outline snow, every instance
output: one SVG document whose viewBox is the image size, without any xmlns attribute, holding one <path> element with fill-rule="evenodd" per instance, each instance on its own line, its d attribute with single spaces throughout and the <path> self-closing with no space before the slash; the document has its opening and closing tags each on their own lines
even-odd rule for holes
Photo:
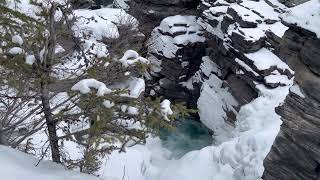
<svg viewBox="0 0 320 180">
<path fill-rule="evenodd" d="M 98 40 L 102 40 L 102 38 L 118 38 L 119 34 L 117 24 L 127 24 L 129 23 L 137 26 L 137 20 L 133 17 L 125 12 L 125 11 L 120 9 L 106 8 L 100 8 L 102 9 L 92 10 L 82 9 L 74 11 L 74 16 L 78 18 L 73 28 L 75 32 L 77 37 L 82 37 L 86 35 L 89 35 L 93 37 Z"/>
<path fill-rule="evenodd" d="M 199 116 L 200 116 L 200 121 L 207 127 L 212 130 L 215 134 L 215 139 L 217 143 L 224 141 L 232 135 L 231 131 L 233 130 L 232 125 L 228 124 L 225 120 L 226 120 L 227 116 L 226 112 L 230 111 L 237 114 L 235 107 L 239 104 L 234 98 L 227 88 L 222 87 L 223 81 L 219 79 L 215 74 L 211 74 L 208 80 L 204 81 L 201 89 L 201 93 L 197 103 Z"/>
<path fill-rule="evenodd" d="M 219 15 L 220 13 L 223 14 L 226 12 L 227 12 L 227 10 L 229 6 L 214 6 L 209 8 L 210 13 L 212 13 L 214 15 Z"/>
<path fill-rule="evenodd" d="M 260 29 L 256 28 L 243 28 L 239 27 L 239 28 L 236 29 L 238 30 L 233 30 L 228 32 L 229 35 L 231 35 L 231 33 L 236 32 L 234 33 L 242 34 L 245 38 L 245 40 L 250 41 L 248 40 L 257 41 L 261 39 L 261 38 L 265 37 L 265 33 Z"/>
<path fill-rule="evenodd" d="M 0 157 L 1 161 L 0 165 L 1 179 L 8 180 L 19 180 L 23 179 L 42 180 L 98 180 L 98 178 L 93 176 L 72 171 L 68 171 L 62 166 L 52 162 L 47 161 L 43 161 L 37 166 L 35 166 L 39 160 L 31 156 L 13 149 L 0 145 Z"/>
<path fill-rule="evenodd" d="M 197 20 L 195 16 L 185 16 L 178 15 L 174 16 L 167 17 L 163 19 L 159 27 L 155 28 L 152 32 L 151 37 L 148 43 L 148 53 L 162 54 L 164 57 L 171 58 L 175 57 L 176 52 L 181 48 L 179 45 L 187 45 L 188 43 L 203 42 L 205 41 L 205 37 L 203 37 L 202 30 L 201 26 L 196 22 Z M 174 34 L 178 32 L 185 32 L 182 34 L 176 35 Z M 167 33 L 171 35 L 171 36 L 163 34 L 163 33 Z"/>
<path fill-rule="evenodd" d="M 246 0 L 244 1 L 243 1 L 239 4 L 245 7 L 251 9 L 249 10 L 254 10 L 256 12 L 261 16 L 266 19 L 276 20 L 280 20 L 279 17 L 279 13 L 273 10 L 275 9 L 273 8 L 267 4 L 264 0 L 258 1 L 254 1 Z"/>
<path fill-rule="evenodd" d="M 8 52 L 9 54 L 14 55 L 22 54 L 24 52 L 22 48 L 18 47 L 15 47 L 11 48 Z"/>
<path fill-rule="evenodd" d="M 139 55 L 136 51 L 132 50 L 127 50 L 124 54 L 122 58 L 119 61 L 124 65 L 122 66 L 129 67 L 127 66 L 132 65 L 138 62 L 145 64 L 149 64 L 149 60 L 146 59 L 140 56 Z"/>
<path fill-rule="evenodd" d="M 235 61 L 242 67 L 247 71 L 252 73 L 253 75 L 257 77 L 260 76 L 257 72 L 255 72 L 252 68 L 242 61 L 240 59 L 236 58 Z"/>
<path fill-rule="evenodd" d="M 101 82 L 94 79 L 83 79 L 74 85 L 71 89 L 71 90 L 75 91 L 79 91 L 83 94 L 86 94 L 91 92 L 90 88 L 95 88 L 97 91 L 97 96 L 103 96 L 112 92 L 113 91 L 108 88 L 107 88 L 105 84 Z"/>
<path fill-rule="evenodd" d="M 293 74 L 294 73 L 289 67 L 289 66 L 280 59 L 273 53 L 269 50 L 265 48 L 261 48 L 261 49 L 253 53 L 251 53 L 245 54 L 246 57 L 250 59 L 259 70 L 264 70 L 268 69 L 273 66 L 275 66 L 280 69 L 285 70 L 287 69 L 288 70 Z"/>
<path fill-rule="evenodd" d="M 138 98 L 143 91 L 144 93 L 145 87 L 145 83 L 144 79 L 140 78 L 132 78 L 129 84 L 129 87 L 128 88 L 129 92 L 128 96 L 134 98 Z"/>
<path fill-rule="evenodd" d="M 35 61 L 35 56 L 33 55 L 26 55 L 25 63 L 30 64 L 28 65 L 33 65 Z"/>
<path fill-rule="evenodd" d="M 147 167 L 148 166 L 151 154 L 150 151 L 143 146 L 139 145 L 138 145 L 131 148 L 127 148 L 126 153 L 119 153 L 118 151 L 114 151 L 109 157 L 105 164 L 104 168 L 101 169 L 99 174 L 101 174 L 101 178 L 105 180 L 144 180 L 144 176 L 143 172 Z"/>
<path fill-rule="evenodd" d="M 139 114 L 139 109 L 135 107 L 130 106 L 127 108 L 128 114 L 135 115 Z"/>
<path fill-rule="evenodd" d="M 276 36 L 281 37 L 279 38 L 283 37 L 284 34 L 287 29 L 288 31 L 288 27 L 284 25 L 280 22 L 277 22 L 273 24 L 261 24 L 257 27 L 263 30 L 264 32 L 269 31 L 273 32 Z"/>
<path fill-rule="evenodd" d="M 108 100 L 105 100 L 103 103 L 103 105 L 107 108 L 112 108 L 115 104 L 112 102 Z"/>
<path fill-rule="evenodd" d="M 218 70 L 218 65 L 213 61 L 211 60 L 209 56 L 206 56 L 202 57 L 202 62 L 200 66 L 200 69 L 203 74 L 208 77 L 210 76 L 211 72 L 217 73 L 219 75 L 221 73 L 219 69 Z"/>
<path fill-rule="evenodd" d="M 257 41 L 261 39 L 262 38 L 266 37 L 266 32 L 269 31 L 273 32 L 275 35 L 281 38 L 284 34 L 288 27 L 284 26 L 281 22 L 277 22 L 273 24 L 259 24 L 257 28 L 243 28 L 239 27 L 235 30 L 229 27 L 228 35 L 229 34 L 230 36 L 233 32 L 236 33 L 243 35 L 247 41 Z"/>
<path fill-rule="evenodd" d="M 260 21 L 261 22 L 262 22 L 262 18 L 256 14 L 254 13 L 250 10 L 244 7 L 237 4 L 233 4 L 228 8 L 232 8 L 235 12 L 236 11 L 239 16 L 240 16 L 242 20 L 249 22 L 256 23 Z"/>
<path fill-rule="evenodd" d="M 151 180 L 175 180 L 179 179 L 190 180 L 198 179 L 205 180 L 255 180 L 260 179 L 264 170 L 263 165 L 263 161 L 270 149 L 276 136 L 279 131 L 281 122 L 280 116 L 275 113 L 275 107 L 279 105 L 284 99 L 288 92 L 290 85 L 273 89 L 268 89 L 262 85 L 256 85 L 260 92 L 259 97 L 241 108 L 237 117 L 236 127 L 231 129 L 233 136 L 220 143 L 209 146 L 202 149 L 189 152 L 181 158 L 175 159 L 171 157 L 171 152 L 164 148 L 158 138 L 148 138 L 146 145 L 138 145 L 127 148 L 128 153 L 119 154 L 118 152 L 113 152 L 103 169 L 103 177 L 112 177 L 116 180 L 120 180 L 124 175 L 126 179 Z M 210 111 L 213 107 L 212 104 L 207 104 Z M 212 114 L 214 118 L 218 114 Z"/>
<path fill-rule="evenodd" d="M 298 84 L 294 84 L 290 89 L 290 93 L 291 92 L 303 98 L 305 98 L 305 96 L 303 92 L 300 88 Z"/>
<path fill-rule="evenodd" d="M 13 36 L 12 37 L 12 42 L 17 44 L 21 46 L 23 44 L 23 40 L 21 36 L 19 35 L 15 35 Z"/>
<path fill-rule="evenodd" d="M 167 99 L 166 99 L 162 101 L 160 105 L 161 107 L 161 111 L 162 115 L 165 120 L 170 121 L 170 118 L 169 120 L 168 115 L 172 115 L 173 113 L 173 112 L 170 105 L 171 105 L 171 102 Z"/>
<path fill-rule="evenodd" d="M 320 1 L 318 0 L 311 0 L 297 6 L 291 8 L 285 13 L 280 16 L 283 21 L 290 24 L 297 25 L 297 26 L 315 33 L 318 38 L 320 38 Z"/>
<path fill-rule="evenodd" d="M 274 71 L 269 75 L 265 77 L 264 76 L 265 82 L 269 83 L 273 83 L 274 84 L 279 83 L 283 85 L 283 84 L 288 85 L 291 83 L 287 75 L 282 75 L 277 71 L 279 70 L 276 70 Z"/>
</svg>

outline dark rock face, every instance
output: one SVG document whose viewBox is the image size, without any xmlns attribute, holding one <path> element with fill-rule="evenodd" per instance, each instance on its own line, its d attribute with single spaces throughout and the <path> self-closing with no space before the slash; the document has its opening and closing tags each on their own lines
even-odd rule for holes
<svg viewBox="0 0 320 180">
<path fill-rule="evenodd" d="M 318 180 L 320 177 L 320 90 L 319 64 L 320 56 L 320 39 L 318 39 L 311 33 L 291 25 L 290 29 L 286 32 L 277 50 L 280 57 L 287 60 L 288 65 L 295 71 L 295 81 L 300 86 L 304 93 L 301 97 L 294 92 L 290 92 L 286 99 L 284 104 L 275 110 L 282 118 L 283 123 L 270 152 L 264 161 L 265 171 L 263 177 L 266 180 Z"/>
<path fill-rule="evenodd" d="M 167 18 L 161 22 L 160 26 L 154 29 L 148 44 L 148 56 L 154 66 L 151 72 L 152 77 L 147 83 L 146 92 L 152 96 L 164 96 L 164 97 L 172 100 L 185 101 L 191 107 L 196 108 L 196 102 L 199 96 L 199 87 L 195 88 L 191 91 L 184 87 L 181 83 L 186 81 L 198 71 L 201 63 L 201 58 L 205 55 L 206 45 L 204 41 L 203 32 L 199 25 L 196 24 L 196 16 L 173 16 Z"/>
<path fill-rule="evenodd" d="M 200 0 L 131 0 L 130 2 L 130 6 L 129 13 L 131 14 L 138 19 L 140 23 L 143 27 L 142 29 L 144 34 L 149 35 L 152 30 L 165 18 L 169 16 L 180 15 L 196 15 L 197 13 L 196 7 L 200 2 Z"/>
<path fill-rule="evenodd" d="M 95 4 L 94 0 L 71 0 L 71 5 L 72 3 L 73 8 L 77 9 L 88 8 L 94 5 Z"/>
</svg>

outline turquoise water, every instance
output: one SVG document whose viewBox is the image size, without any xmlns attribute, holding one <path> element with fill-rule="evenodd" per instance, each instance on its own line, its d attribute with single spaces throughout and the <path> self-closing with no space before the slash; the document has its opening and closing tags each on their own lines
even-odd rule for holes
<svg viewBox="0 0 320 180">
<path fill-rule="evenodd" d="M 188 152 L 192 151 L 193 150 L 199 150 L 213 143 L 213 139 L 208 130 L 204 125 L 197 121 L 189 119 L 185 119 L 187 120 L 180 120 L 175 123 L 175 127 L 177 127 L 173 130 L 162 130 L 160 133 L 160 137 L 162 141 L 164 147 L 165 147 L 172 152 L 172 157 L 175 158 L 179 158 Z"/>
</svg>

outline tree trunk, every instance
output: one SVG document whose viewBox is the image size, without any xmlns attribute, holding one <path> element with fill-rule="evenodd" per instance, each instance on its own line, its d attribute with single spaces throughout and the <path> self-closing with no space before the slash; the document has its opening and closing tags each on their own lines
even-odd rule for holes
<svg viewBox="0 0 320 180">
<path fill-rule="evenodd" d="M 41 97 L 43 109 L 43 112 L 45 116 L 46 122 L 49 138 L 49 140 L 51 148 L 52 158 L 53 162 L 61 163 L 60 157 L 60 153 L 58 141 L 58 137 L 56 131 L 56 121 L 54 120 L 50 105 L 49 98 L 49 93 L 47 80 L 46 79 L 41 81 Z"/>
<path fill-rule="evenodd" d="M 2 127 L 0 124 L 0 145 L 8 145 L 7 139 L 6 138 L 4 134 L 4 132 Z"/>
<path fill-rule="evenodd" d="M 48 132 L 50 145 L 51 146 L 52 160 L 54 162 L 61 163 L 59 146 L 56 126 L 57 122 L 54 118 L 50 104 L 50 90 L 49 92 L 50 74 L 51 70 L 53 61 L 55 57 L 56 37 L 56 30 L 54 24 L 55 24 L 54 17 L 57 7 L 57 3 L 53 2 L 51 6 L 49 17 L 49 22 L 48 26 L 49 32 L 50 35 L 46 44 L 46 50 L 44 54 L 44 59 L 41 65 L 42 66 L 41 85 L 41 97 L 43 109 L 43 114 L 44 112 Z"/>
</svg>

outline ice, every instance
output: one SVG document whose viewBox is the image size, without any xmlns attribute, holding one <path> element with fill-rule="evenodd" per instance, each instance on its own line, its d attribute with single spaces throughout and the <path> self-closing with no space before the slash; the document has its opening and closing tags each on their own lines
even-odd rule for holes
<svg viewBox="0 0 320 180">
<path fill-rule="evenodd" d="M 318 0 L 311 0 L 297 6 L 291 8 L 285 13 L 280 16 L 285 22 L 291 24 L 296 25 L 304 29 L 306 29 L 310 31 L 315 33 L 318 38 L 320 38 L 320 1 Z"/>
<path fill-rule="evenodd" d="M 107 88 L 105 84 L 101 82 L 94 79 L 83 79 L 74 85 L 71 89 L 71 90 L 75 91 L 79 91 L 83 94 L 86 94 L 91 92 L 90 88 L 95 88 L 97 91 L 97 96 L 103 96 L 112 92 L 113 91 L 108 88 Z"/>
</svg>

